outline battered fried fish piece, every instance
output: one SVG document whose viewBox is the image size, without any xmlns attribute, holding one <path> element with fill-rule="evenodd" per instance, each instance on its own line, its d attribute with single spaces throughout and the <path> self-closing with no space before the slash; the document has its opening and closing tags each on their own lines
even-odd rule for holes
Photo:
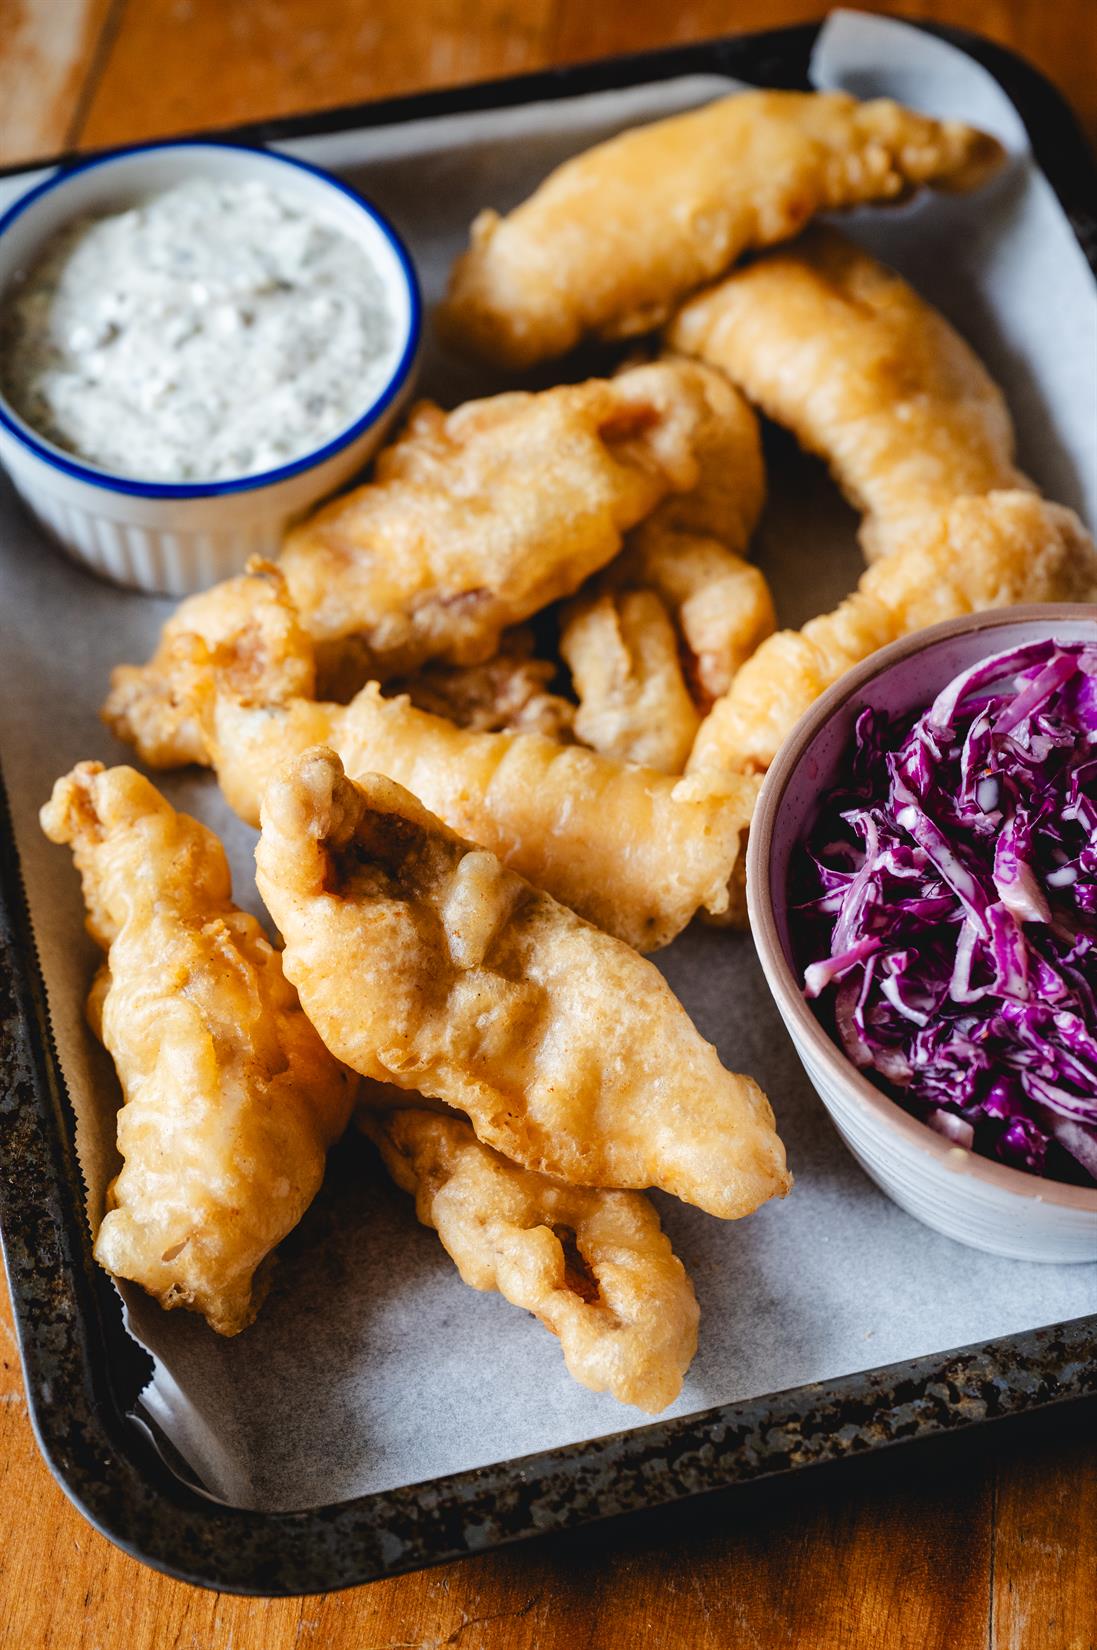
<svg viewBox="0 0 1097 1650">
<path fill-rule="evenodd" d="M 745 664 L 701 726 L 688 766 L 692 773 L 716 768 L 738 771 L 764 771 L 800 716 L 840 675 L 884 645 L 925 626 L 976 611 L 1029 602 L 1097 601 L 1097 548 L 1073 512 L 1020 490 L 958 499 L 932 523 L 923 523 L 903 548 L 865 570 L 854 593 L 833 612 L 811 620 L 801 631 L 783 631 L 769 638 Z"/>
<path fill-rule="evenodd" d="M 118 1145 L 125 1164 L 107 1192 L 108 1209 L 95 1242 L 95 1257 L 113 1276 L 135 1280 L 166 1308 L 181 1306 L 200 1313 L 219 1334 L 234 1335 L 252 1322 L 267 1285 L 267 1257 L 300 1219 L 321 1184 L 326 1151 L 348 1123 L 356 1079 L 330 1055 L 304 1014 L 275 952 L 255 920 L 232 904 L 229 869 L 221 845 L 206 827 L 173 809 L 148 780 L 131 769 L 84 761 L 57 783 L 40 819 L 50 840 L 71 844 L 83 882 L 90 934 L 108 954 L 88 1000 L 91 1023 L 115 1062 L 125 1099 L 118 1116 Z"/>
<path fill-rule="evenodd" d="M 568 1372 L 578 1383 L 654 1413 L 674 1402 L 696 1348 L 699 1311 L 691 1282 L 663 1232 L 654 1206 L 639 1192 L 577 1188 L 519 1167 L 479 1141 L 466 1121 L 421 1110 L 406 1110 L 380 1115 L 363 1114 L 362 1126 L 377 1144 L 394 1182 L 414 1197 L 420 1223 L 435 1229 L 465 1283 L 479 1290 L 494 1290 L 534 1315 L 560 1340 Z"/>
<path fill-rule="evenodd" d="M 762 574 L 743 559 L 765 502 L 765 474 L 758 420 L 742 396 L 729 385 L 722 374 L 710 371 L 702 386 L 711 413 L 699 429 L 696 451 L 699 473 L 697 485 L 687 493 L 670 496 L 646 519 L 628 534 L 622 553 L 592 582 L 594 592 L 647 588 L 659 597 L 677 623 L 695 696 L 705 705 L 726 690 L 737 667 L 775 626 L 772 598 Z"/>
<path fill-rule="evenodd" d="M 951 191 L 976 188 L 998 167 L 1003 153 L 995 139 L 958 122 L 937 122 L 884 99 L 862 104 L 848 94 L 751 91 L 724 98 L 697 110 L 626 132 L 566 162 L 507 218 L 485 210 L 472 225 L 470 248 L 455 264 L 440 322 L 457 345 L 504 366 L 518 369 L 566 352 L 588 334 L 619 338 L 644 333 L 661 324 L 685 296 L 725 272 L 744 252 L 792 238 L 816 213 L 905 197 L 923 183 Z"/>
<path fill-rule="evenodd" d="M 374 481 L 326 506 L 288 536 L 280 561 L 301 621 L 324 651 L 353 644 L 365 675 L 383 679 L 413 671 L 432 658 L 458 664 L 480 663 L 497 651 L 502 631 L 577 589 L 585 578 L 616 555 L 624 534 L 672 491 L 693 488 L 699 475 L 693 446 L 708 409 L 693 364 L 668 361 L 638 367 L 612 378 L 471 402 L 448 414 L 428 403 L 414 411 L 403 437 L 379 456 Z"/>
<path fill-rule="evenodd" d="M 459 726 L 476 731 L 509 730 L 538 733 L 562 741 L 570 740 L 576 707 L 569 700 L 549 690 L 558 668 L 551 660 L 534 657 L 534 638 L 528 627 L 520 627 L 506 634 L 496 655 L 482 664 L 466 666 L 430 665 L 414 676 L 389 683 L 385 691 L 394 697 L 405 693 L 415 707 L 449 719 Z"/>
<path fill-rule="evenodd" d="M 315 643 L 320 689 L 330 697 L 344 698 L 367 680 L 406 676 L 433 659 L 459 665 L 481 663 L 497 653 L 503 632 L 557 598 L 568 596 L 620 550 L 623 535 L 675 489 L 693 489 L 699 478 L 696 443 L 707 440 L 719 375 L 690 361 L 649 363 L 605 380 L 471 402 L 448 414 L 427 402 L 418 406 L 401 437 L 378 457 L 373 481 L 326 506 L 289 535 L 280 563 L 293 602 L 265 616 L 279 628 L 265 645 L 265 663 L 305 630 Z M 211 647 L 240 632 L 241 606 L 258 587 L 233 579 L 185 602 L 165 627 L 159 648 L 146 666 L 119 666 L 102 713 L 107 725 L 153 767 L 207 760 L 187 692 L 172 665 L 179 635 L 200 635 Z M 316 681 L 288 687 L 305 698 L 315 691 Z"/>
<path fill-rule="evenodd" d="M 253 621 L 262 629 L 276 622 L 251 615 L 240 630 L 211 651 L 198 636 L 175 635 L 167 665 L 184 701 L 196 707 L 210 759 L 229 804 L 249 823 L 257 823 L 263 790 L 275 767 L 314 744 L 336 748 L 352 772 L 380 771 L 411 789 L 452 828 L 486 845 L 516 870 L 591 920 L 644 951 L 666 945 L 701 908 L 717 914 L 726 909 L 744 822 L 750 818 L 760 781 L 752 776 L 715 774 L 675 779 L 531 732 L 476 732 L 414 707 L 406 698 L 385 698 L 373 683 L 346 704 L 278 695 L 285 671 L 275 660 L 269 695 L 253 670 L 245 698 L 236 691 L 239 659 L 259 659 L 249 633 Z M 276 568 L 255 576 L 254 604 L 281 607 L 289 602 Z M 295 644 L 307 657 L 312 643 L 298 628 Z"/>
<path fill-rule="evenodd" d="M 676 632 L 662 600 L 650 590 L 636 589 L 577 602 L 564 617 L 560 642 L 561 653 L 569 667 L 580 704 L 574 719 L 575 734 L 583 743 L 620 762 L 638 764 L 669 775 L 682 773 L 701 721 L 684 677 Z"/>
<path fill-rule="evenodd" d="M 695 699 L 705 708 L 727 690 L 740 666 L 776 628 L 775 608 L 768 583 L 760 570 L 713 538 L 663 530 L 658 523 L 643 524 L 630 537 L 626 548 L 604 575 L 606 585 L 634 586 L 654 591 L 674 617 L 686 652 L 687 672 Z"/>
<path fill-rule="evenodd" d="M 284 968 L 331 1053 L 371 1079 L 437 1098 L 467 1113 L 479 1139 L 529 1169 L 580 1185 L 633 1189 L 654 1185 L 723 1218 L 738 1218 L 789 1187 L 789 1179 L 768 1101 L 751 1079 L 727 1073 L 655 968 L 627 945 L 596 929 L 447 828 L 400 786 L 374 773 L 352 783 L 333 751 L 313 748 L 278 771 L 266 789 L 256 858 L 258 887 L 285 940 Z"/>
<path fill-rule="evenodd" d="M 184 600 L 164 625 L 156 652 L 145 666 L 120 665 L 111 674 L 111 690 L 101 712 L 102 720 L 120 740 L 133 746 L 144 762 L 155 768 L 209 763 L 200 715 L 190 691 L 192 672 L 177 663 L 192 658 L 194 638 L 217 652 L 223 682 L 246 703 L 254 700 L 258 688 L 264 698 L 312 697 L 317 689 L 314 649 L 285 590 L 283 578 L 273 564 L 254 557 L 245 574 Z"/>
<path fill-rule="evenodd" d="M 1030 486 L 1013 464 L 1014 434 L 1004 397 L 970 347 L 902 278 L 836 232 L 816 226 L 790 248 L 762 257 L 691 300 L 674 319 L 668 334 L 674 347 L 718 366 L 770 417 L 789 428 L 806 449 L 824 458 L 849 502 L 865 515 L 860 539 L 870 559 L 900 546 L 922 518 L 940 511 L 957 496 Z"/>
</svg>

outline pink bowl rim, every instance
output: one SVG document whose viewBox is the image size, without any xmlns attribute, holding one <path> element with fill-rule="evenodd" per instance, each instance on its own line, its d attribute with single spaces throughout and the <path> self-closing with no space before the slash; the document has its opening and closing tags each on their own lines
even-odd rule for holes
<svg viewBox="0 0 1097 1650">
<path fill-rule="evenodd" d="M 1063 621 L 1089 621 L 1097 632 L 1097 610 L 1091 604 L 1033 604 L 990 610 L 937 624 L 891 643 L 845 674 L 816 701 L 791 731 L 770 767 L 759 796 L 747 843 L 747 899 L 750 924 L 767 982 L 788 1028 L 810 1048 L 813 1057 L 857 1104 L 950 1171 L 968 1173 L 989 1186 L 1029 1200 L 1082 1212 L 1097 1213 L 1097 1190 L 1045 1178 L 988 1159 L 940 1136 L 876 1088 L 845 1056 L 824 1030 L 804 999 L 799 982 L 780 941 L 774 913 L 771 864 L 774 829 L 789 784 L 805 752 L 824 726 L 873 680 L 907 658 L 958 636 L 1040 622 L 1050 631 Z M 956 1152 L 962 1152 L 966 1161 L 960 1170 Z"/>
</svg>

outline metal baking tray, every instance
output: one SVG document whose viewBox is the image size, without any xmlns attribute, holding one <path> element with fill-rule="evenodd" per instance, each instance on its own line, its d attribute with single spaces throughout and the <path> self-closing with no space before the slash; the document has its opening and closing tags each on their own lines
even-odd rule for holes
<svg viewBox="0 0 1097 1650">
<path fill-rule="evenodd" d="M 176 1577 L 223 1591 L 261 1595 L 316 1593 L 452 1559 L 503 1543 L 1023 1412 L 1097 1393 L 1097 1315 L 615 1433 L 587 1442 L 309 1510 L 271 1513 L 231 1508 L 207 1496 L 140 1410 L 152 1360 L 125 1332 L 118 1295 L 92 1259 L 71 1111 L 53 1043 L 7 803 L 0 782 L 0 1225 L 33 1426 L 44 1456 L 64 1490 L 95 1527 L 130 1554 Z M 699 73 L 727 74 L 763 86 L 804 88 L 817 25 L 766 32 L 238 128 L 231 135 L 257 143 L 513 106 Z M 1067 105 L 1047 81 L 1018 57 L 967 32 L 934 29 L 990 70 L 1014 104 L 1092 268 L 1097 274 L 1097 169 Z"/>
</svg>

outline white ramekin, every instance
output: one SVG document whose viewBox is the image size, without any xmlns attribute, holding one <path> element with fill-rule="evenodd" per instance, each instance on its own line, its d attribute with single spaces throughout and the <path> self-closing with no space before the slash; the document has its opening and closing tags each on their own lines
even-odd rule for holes
<svg viewBox="0 0 1097 1650">
<path fill-rule="evenodd" d="M 1067 641 L 1097 641 L 1097 612 L 1087 606 L 1056 605 L 992 611 L 939 625 L 885 648 L 844 677 L 817 702 L 791 733 L 768 773 L 750 832 L 747 862 L 748 909 L 758 954 L 775 1001 L 807 1073 L 847 1146 L 871 1178 L 902 1208 L 931 1227 L 964 1244 L 1010 1258 L 1058 1263 L 1097 1261 L 1097 1190 L 1052 1181 L 1003 1165 L 950 1142 L 904 1111 L 869 1081 L 833 1042 L 806 1002 L 790 949 L 787 893 L 791 856 L 810 828 L 821 796 L 834 784 L 858 714 L 867 704 L 896 715 L 926 706 L 955 675 L 996 652 L 1051 636 Z"/>
<path fill-rule="evenodd" d="M 337 178 L 288 156 L 228 143 L 186 140 L 133 147 L 60 170 L 21 198 L 0 219 L 0 295 L 56 231 L 80 215 L 114 210 L 194 176 L 262 180 L 300 200 L 362 245 L 382 279 L 396 319 L 385 387 L 346 429 L 322 447 L 279 468 L 242 479 L 206 484 L 164 484 L 117 476 L 73 457 L 37 435 L 0 396 L 0 457 L 20 494 L 44 526 L 74 557 L 115 582 L 153 592 L 182 596 L 241 570 L 251 553 L 276 554 L 287 525 L 350 478 L 367 462 L 411 390 L 421 334 L 421 298 L 411 258 L 396 231 L 372 205 Z"/>
</svg>

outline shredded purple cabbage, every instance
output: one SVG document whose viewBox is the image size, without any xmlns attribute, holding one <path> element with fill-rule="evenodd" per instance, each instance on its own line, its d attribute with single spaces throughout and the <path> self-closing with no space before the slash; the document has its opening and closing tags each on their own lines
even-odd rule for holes
<svg viewBox="0 0 1097 1650">
<path fill-rule="evenodd" d="M 935 1131 L 964 1146 L 1030 1172 L 1089 1183 L 1097 1179 L 1097 644 L 1065 644 L 1047 640 L 998 654 L 957 677 L 922 715 L 895 723 L 869 707 L 859 714 L 845 775 L 824 804 L 804 850 L 793 896 L 802 921 L 805 990 L 851 1060 Z"/>
</svg>

